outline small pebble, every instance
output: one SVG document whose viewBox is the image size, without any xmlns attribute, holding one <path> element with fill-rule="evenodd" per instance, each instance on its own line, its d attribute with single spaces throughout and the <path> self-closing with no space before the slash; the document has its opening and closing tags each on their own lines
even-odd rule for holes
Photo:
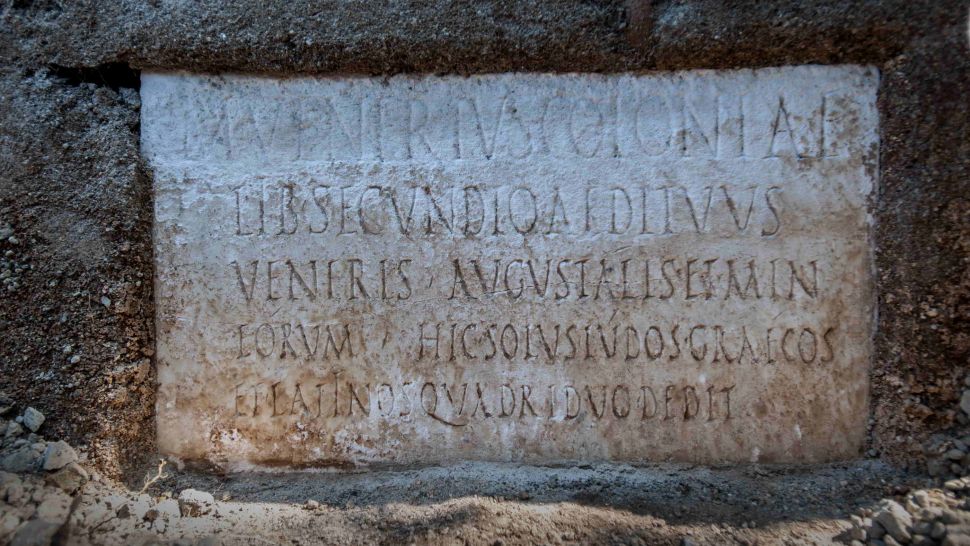
<svg viewBox="0 0 970 546">
<path fill-rule="evenodd" d="M 63 441 L 58 441 L 47 444 L 43 457 L 42 466 L 44 470 L 51 471 L 58 470 L 78 460 L 77 454 L 71 446 Z"/>
<path fill-rule="evenodd" d="M 964 489 L 966 484 L 962 479 L 956 479 L 952 480 L 949 480 L 944 483 L 944 488 L 948 490 L 955 491 L 960 491 Z"/>
<path fill-rule="evenodd" d="M 960 402 L 960 407 L 963 412 L 970 415 L 970 389 L 963 391 Z M 967 379 L 970 380 L 970 378 Z"/>
<path fill-rule="evenodd" d="M 41 427 L 45 420 L 45 416 L 39 411 L 32 407 L 28 407 L 24 412 L 23 417 L 23 422 L 24 426 L 33 432 L 35 432 Z"/>
<path fill-rule="evenodd" d="M 947 451 L 944 456 L 950 460 L 962 460 L 963 456 L 964 456 L 964 452 L 956 448 L 954 448 Z"/>
</svg>

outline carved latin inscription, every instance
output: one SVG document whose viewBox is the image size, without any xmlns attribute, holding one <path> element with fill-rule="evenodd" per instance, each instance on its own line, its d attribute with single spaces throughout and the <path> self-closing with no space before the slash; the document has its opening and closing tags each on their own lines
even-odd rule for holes
<svg viewBox="0 0 970 546">
<path fill-rule="evenodd" d="M 143 74 L 143 150 L 155 172 L 159 446 L 165 453 L 239 469 L 260 465 L 325 466 L 443 462 L 472 459 L 548 462 L 588 459 L 713 462 L 745 461 L 810 462 L 856 456 L 865 431 L 872 304 L 867 199 L 873 188 L 877 162 L 876 73 L 867 67 L 812 67 L 642 75 L 494 75 L 470 77 L 312 78 L 283 79 L 156 73 Z"/>
</svg>

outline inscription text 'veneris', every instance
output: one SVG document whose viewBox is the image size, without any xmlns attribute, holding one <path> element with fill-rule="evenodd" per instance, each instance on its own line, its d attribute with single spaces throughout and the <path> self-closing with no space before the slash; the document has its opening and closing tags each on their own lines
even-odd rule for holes
<svg viewBox="0 0 970 546">
<path fill-rule="evenodd" d="M 231 262 L 227 273 L 234 278 L 244 301 L 347 301 L 376 299 L 394 302 L 405 301 L 415 297 L 436 297 L 446 300 L 478 300 L 482 299 L 574 301 L 589 300 L 633 304 L 650 300 L 813 300 L 818 298 L 825 266 L 816 260 L 803 261 L 783 258 L 754 259 L 711 257 L 617 257 L 618 252 L 608 257 L 544 258 L 540 257 L 472 258 L 453 258 L 435 269 L 411 257 L 365 261 L 359 258 L 294 260 L 285 258 Z"/>
</svg>

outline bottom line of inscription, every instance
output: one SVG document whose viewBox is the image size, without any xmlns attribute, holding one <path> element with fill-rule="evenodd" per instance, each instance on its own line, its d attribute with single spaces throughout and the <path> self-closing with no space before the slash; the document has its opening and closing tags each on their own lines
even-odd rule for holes
<svg viewBox="0 0 970 546">
<path fill-rule="evenodd" d="M 296 417 L 308 419 L 354 418 L 358 419 L 379 418 L 409 421 L 417 418 L 428 417 L 449 426 L 464 426 L 475 420 L 506 419 L 543 419 L 565 421 L 584 418 L 607 419 L 727 421 L 732 418 L 732 395 L 735 385 L 558 385 L 539 386 L 513 383 L 495 384 L 469 383 L 453 384 L 415 381 L 394 385 L 388 383 L 364 384 L 346 381 L 335 371 L 326 383 L 244 383 L 236 385 L 233 404 L 235 419 Z"/>
</svg>

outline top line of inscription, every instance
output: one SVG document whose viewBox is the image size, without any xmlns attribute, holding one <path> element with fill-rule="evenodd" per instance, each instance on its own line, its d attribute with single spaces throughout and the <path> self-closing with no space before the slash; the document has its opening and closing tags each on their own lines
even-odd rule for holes
<svg viewBox="0 0 970 546">
<path fill-rule="evenodd" d="M 679 159 L 851 158 L 870 154 L 877 136 L 873 100 L 878 80 L 874 69 L 854 66 L 830 67 L 806 66 L 742 71 L 705 71 L 647 75 L 513 74 L 465 77 L 319 78 L 274 79 L 249 76 L 207 76 L 161 73 L 143 73 L 142 96 L 143 150 L 154 161 L 225 161 L 251 163 L 334 161 L 344 162 L 492 160 L 646 158 Z"/>
</svg>

